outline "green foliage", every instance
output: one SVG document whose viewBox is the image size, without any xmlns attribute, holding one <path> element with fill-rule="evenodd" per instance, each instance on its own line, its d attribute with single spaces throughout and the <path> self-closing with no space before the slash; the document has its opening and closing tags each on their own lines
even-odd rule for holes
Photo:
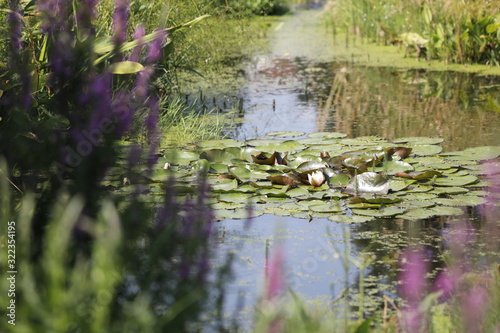
<svg viewBox="0 0 500 333">
<path fill-rule="evenodd" d="M 425 46 L 429 57 L 441 59 L 447 62 L 463 63 L 476 63 L 498 65 L 500 61 L 500 35 L 498 31 L 498 9 L 494 1 L 485 3 L 478 1 L 456 2 L 443 0 L 423 1 L 406 1 L 387 0 L 383 1 L 367 0 L 357 0 L 355 1 L 337 1 L 333 3 L 331 14 L 335 26 L 343 27 L 354 33 L 360 38 L 385 44 L 405 43 L 401 34 L 412 33 L 419 34 L 430 42 Z"/>
</svg>

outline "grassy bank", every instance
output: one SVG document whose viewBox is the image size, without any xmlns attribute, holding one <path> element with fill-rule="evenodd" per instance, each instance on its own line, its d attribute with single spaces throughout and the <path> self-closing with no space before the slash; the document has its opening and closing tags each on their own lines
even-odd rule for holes
<svg viewBox="0 0 500 333">
<path fill-rule="evenodd" d="M 330 1 L 327 7 L 331 17 L 331 24 L 340 32 L 349 32 L 349 43 L 375 42 L 380 45 L 397 44 L 405 48 L 416 57 L 416 49 L 421 49 L 419 56 L 423 59 L 440 59 L 447 63 L 468 64 L 477 63 L 497 66 L 500 62 L 500 33 L 498 21 L 499 16 L 498 1 L 466 1 L 460 2 L 443 0 L 421 1 L 410 1 L 406 2 L 393 0 L 379 1 L 367 0 L 345 1 Z"/>
</svg>

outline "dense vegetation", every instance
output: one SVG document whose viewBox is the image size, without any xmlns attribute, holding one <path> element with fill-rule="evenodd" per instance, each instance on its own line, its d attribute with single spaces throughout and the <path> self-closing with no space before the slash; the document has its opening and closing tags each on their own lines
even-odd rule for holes
<svg viewBox="0 0 500 333">
<path fill-rule="evenodd" d="M 0 330 L 7 332 L 172 332 L 198 331 L 207 324 L 222 332 L 227 325 L 221 315 L 225 282 L 229 277 L 230 256 L 220 263 L 212 263 L 214 248 L 213 212 L 207 202 L 209 188 L 202 174 L 195 178 L 196 191 L 177 201 L 175 181 L 158 161 L 165 140 L 183 144 L 222 135 L 221 114 L 208 119 L 204 105 L 187 103 L 177 94 L 182 83 L 176 77 L 181 70 L 199 72 L 202 64 L 210 64 L 205 70 L 215 70 L 230 58 L 220 48 L 241 49 L 239 44 L 224 45 L 220 24 L 229 28 L 223 33 L 252 35 L 246 20 L 249 16 L 284 12 L 285 8 L 274 0 L 162 1 L 32 1 L 10 0 L 2 3 L 0 58 L 0 247 L 1 272 L 15 272 L 15 280 L 0 279 L 2 317 Z M 362 310 L 358 322 L 350 322 L 346 313 L 341 324 L 329 313 L 312 313 L 297 299 L 281 308 L 277 303 L 282 257 L 279 252 L 273 255 L 268 273 L 269 284 L 262 305 L 264 315 L 256 319 L 256 330 L 328 331 L 337 326 L 367 330 L 372 321 L 381 329 L 397 327 L 396 315 L 404 325 L 425 329 L 429 320 L 407 320 L 429 314 L 431 301 L 449 292 L 452 306 L 437 312 L 444 324 L 456 328 L 495 328 L 498 323 L 498 294 L 484 295 L 489 285 L 498 286 L 498 272 L 491 270 L 486 278 L 474 276 L 457 292 L 447 284 L 425 298 L 430 289 L 422 288 L 406 295 L 410 305 L 406 312 L 394 307 L 394 315 L 364 321 Z M 443 7 L 433 3 L 414 2 L 411 8 L 397 7 L 400 16 L 407 10 L 419 13 L 413 26 L 420 26 L 419 33 L 431 41 L 427 48 L 431 54 L 452 61 L 497 63 L 498 55 L 494 7 L 482 6 L 481 12 L 459 7 Z M 470 301 L 487 305 L 469 320 L 455 324 L 452 310 L 462 299 L 475 294 L 483 298 Z M 358 27 L 363 20 L 363 8 L 377 8 L 369 2 L 338 3 L 334 7 L 349 11 L 345 26 Z M 376 12 L 371 12 L 368 20 L 375 20 L 362 26 L 362 35 L 373 39 L 380 35 Z M 167 179 L 156 194 L 144 184 L 156 172 L 165 172 Z M 418 266 L 417 277 L 409 274 L 402 279 L 419 285 L 425 268 Z M 491 209 L 484 212 L 487 219 L 494 220 L 495 213 L 493 192 Z M 467 272 L 456 267 L 448 276 L 459 279 Z M 408 25 L 401 30 L 395 25 L 390 27 L 396 34 L 409 30 Z M 178 133 L 180 140 L 165 138 L 165 134 Z M 6 254 L 15 245 L 15 260 Z M 5 297 L 14 286 L 16 297 Z M 409 263 L 420 265 L 417 257 Z M 330 322 L 321 319 L 328 315 Z"/>
<path fill-rule="evenodd" d="M 411 49 L 423 48 L 427 58 L 437 58 L 449 62 L 454 62 L 462 64 L 479 63 L 494 65 L 500 65 L 500 13 L 498 1 L 461 1 L 433 0 L 423 1 L 419 0 L 409 1 L 387 0 L 362 0 L 348 1 L 340 0 L 330 2 L 330 9 L 333 24 L 340 30 L 345 29 L 359 38 L 384 44 L 394 43 L 403 44 Z"/>
</svg>

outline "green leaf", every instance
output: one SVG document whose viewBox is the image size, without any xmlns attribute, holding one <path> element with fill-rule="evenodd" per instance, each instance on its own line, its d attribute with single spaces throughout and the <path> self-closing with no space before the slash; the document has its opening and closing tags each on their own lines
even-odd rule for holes
<svg viewBox="0 0 500 333">
<path fill-rule="evenodd" d="M 314 204 L 309 206 L 309 209 L 314 212 L 329 213 L 337 213 L 342 211 L 342 208 L 341 208 L 339 203 L 335 202 L 336 203 L 326 203 Z"/>
<path fill-rule="evenodd" d="M 332 215 L 327 218 L 331 221 L 339 223 L 361 223 L 369 221 L 374 219 L 374 217 L 370 216 L 356 216 L 336 215 Z"/>
<path fill-rule="evenodd" d="M 156 31 L 146 35 L 139 39 L 124 43 L 119 47 L 118 53 L 128 51 L 138 46 L 146 44 L 159 38 L 163 38 L 165 36 L 165 32 L 172 32 L 186 28 L 191 26 L 210 16 L 208 15 L 204 15 L 193 19 L 193 20 L 175 27 L 166 28 L 161 30 Z M 97 39 L 94 44 L 94 51 L 98 54 L 104 54 L 98 58 L 94 62 L 94 66 L 113 57 L 114 54 L 115 44 L 114 44 L 111 36 L 108 36 Z"/>
<path fill-rule="evenodd" d="M 354 214 L 360 215 L 378 217 L 389 217 L 401 214 L 405 212 L 405 209 L 400 207 L 391 207 L 393 206 L 385 208 L 379 210 L 367 209 L 368 210 L 362 209 L 354 209 L 352 210 Z"/>
<path fill-rule="evenodd" d="M 282 138 L 292 137 L 296 137 L 305 135 L 307 133 L 296 131 L 274 131 L 266 133 L 266 135 L 271 136 Z"/>
<path fill-rule="evenodd" d="M 399 143 L 397 144 L 404 143 L 410 145 L 433 145 L 442 143 L 445 140 L 442 138 L 422 137 L 402 137 L 404 138 L 399 138 L 392 141 L 394 143 Z"/>
<path fill-rule="evenodd" d="M 383 176 L 373 172 L 366 172 L 352 178 L 351 180 L 344 190 L 347 193 L 356 195 L 364 193 L 383 194 L 387 194 L 390 188 L 389 182 L 387 178 Z"/>
<path fill-rule="evenodd" d="M 109 71 L 114 74 L 133 74 L 143 70 L 144 66 L 141 64 L 137 62 L 129 61 L 124 61 L 120 62 L 114 63 L 109 66 Z"/>
<path fill-rule="evenodd" d="M 448 177 L 441 177 L 436 179 L 435 181 L 435 185 L 440 186 L 463 186 L 472 184 L 478 181 L 478 177 L 471 175 L 467 175 L 469 176 L 455 177 L 450 176 Z"/>
</svg>

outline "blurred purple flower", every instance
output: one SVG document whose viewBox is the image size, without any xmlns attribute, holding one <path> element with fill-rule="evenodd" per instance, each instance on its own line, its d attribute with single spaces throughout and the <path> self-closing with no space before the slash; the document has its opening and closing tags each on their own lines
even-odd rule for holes
<svg viewBox="0 0 500 333">
<path fill-rule="evenodd" d="M 462 269 L 455 267 L 450 269 L 446 269 L 439 273 L 435 281 L 434 286 L 434 291 L 442 293 L 440 298 L 443 300 L 446 300 L 456 293 L 456 289 L 457 289 L 460 278 L 462 274 Z"/>
<path fill-rule="evenodd" d="M 147 64 L 154 64 L 160 60 L 162 53 L 163 45 L 168 35 L 166 31 L 162 30 L 155 31 L 156 37 L 149 45 L 148 53 L 146 61 Z"/>
<path fill-rule="evenodd" d="M 119 48 L 125 41 L 127 36 L 128 23 L 129 15 L 129 0 L 115 0 L 115 12 L 113 18 L 113 40 L 115 44 L 115 48 Z"/>
<path fill-rule="evenodd" d="M 132 104 L 131 97 L 129 93 L 125 91 L 119 91 L 115 93 L 115 96 L 112 102 L 112 109 L 113 113 L 118 119 L 118 125 L 116 131 L 117 135 L 122 135 L 129 130 L 133 120 L 134 112 L 134 108 Z"/>
<path fill-rule="evenodd" d="M 36 2 L 38 10 L 43 14 L 42 26 L 41 26 L 42 32 L 50 33 L 67 29 L 70 20 L 68 16 L 68 5 L 72 2 L 60 0 L 40 0 Z"/>
<path fill-rule="evenodd" d="M 143 48 L 143 44 L 141 40 L 144 36 L 146 32 L 145 28 L 143 25 L 139 25 L 134 32 L 133 37 L 133 39 L 139 41 L 139 45 L 134 48 L 131 53 L 129 57 L 129 61 L 139 62 L 141 53 Z"/>
<path fill-rule="evenodd" d="M 481 207 L 488 209 L 483 213 L 487 213 L 484 215 L 489 215 L 490 210 L 496 208 L 495 205 L 499 202 L 500 198 L 500 161 L 497 159 L 493 160 L 490 160 L 482 165 L 483 171 L 485 175 L 486 181 L 490 182 L 490 186 L 488 189 L 487 203 Z"/>
<path fill-rule="evenodd" d="M 400 279 L 401 283 L 400 291 L 403 297 L 410 302 L 419 302 L 425 294 L 427 287 L 427 281 L 426 276 L 428 269 L 423 254 L 422 249 L 418 248 L 408 248 L 403 256 L 402 263 L 402 271 Z"/>
<path fill-rule="evenodd" d="M 405 332 L 420 332 L 423 328 L 425 324 L 424 317 L 425 314 L 420 311 L 419 307 L 420 301 L 424 298 L 427 291 L 427 281 L 426 276 L 428 269 L 422 248 L 418 247 L 416 248 L 407 248 L 404 253 L 402 259 L 402 270 L 400 278 L 400 290 L 401 296 L 405 299 L 406 303 L 402 317 L 402 322 Z"/>
<path fill-rule="evenodd" d="M 76 18 L 78 27 L 79 34 L 82 30 L 89 30 L 93 32 L 92 20 L 95 18 L 96 12 L 96 7 L 99 0 L 79 0 L 79 6 L 76 14 Z"/>
<path fill-rule="evenodd" d="M 273 301 L 284 291 L 285 287 L 284 257 L 284 252 L 281 246 L 277 246 L 274 250 L 270 257 L 271 258 L 266 258 L 265 275 L 266 286 L 264 299 L 267 301 Z"/>
<path fill-rule="evenodd" d="M 487 308 L 489 302 L 488 297 L 488 292 L 483 286 L 475 284 L 477 285 L 473 286 L 465 296 L 462 308 L 465 332 L 472 333 L 479 333 L 484 332 L 484 328 L 482 326 L 484 313 Z"/>
<path fill-rule="evenodd" d="M 142 148 L 137 144 L 132 144 L 129 149 L 128 157 L 127 160 L 128 164 L 128 168 L 131 169 L 139 164 L 139 163 L 141 159 L 142 152 Z"/>
<path fill-rule="evenodd" d="M 137 100 L 142 102 L 145 101 L 148 96 L 149 90 L 150 80 L 154 71 L 154 69 L 150 66 L 146 66 L 144 69 L 137 74 L 134 91 L 135 93 L 135 97 Z"/>
<path fill-rule="evenodd" d="M 8 17 L 8 24 L 10 28 L 10 43 L 11 51 L 13 55 L 17 54 L 21 51 L 22 47 L 21 41 L 22 35 L 22 16 L 20 12 L 20 8 L 19 1 L 9 0 L 9 7 L 10 11 Z"/>
</svg>

